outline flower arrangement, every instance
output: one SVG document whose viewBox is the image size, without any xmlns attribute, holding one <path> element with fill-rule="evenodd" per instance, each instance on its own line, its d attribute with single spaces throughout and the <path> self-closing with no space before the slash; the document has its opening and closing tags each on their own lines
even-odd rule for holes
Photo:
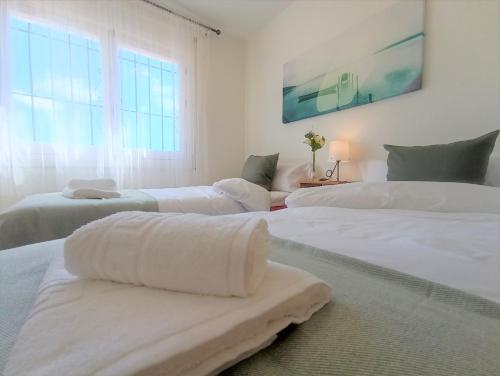
<svg viewBox="0 0 500 376">
<path fill-rule="evenodd" d="M 312 131 L 310 131 L 304 135 L 305 138 L 304 143 L 310 146 L 313 156 L 313 163 L 312 161 L 314 175 L 316 176 L 315 160 L 316 160 L 315 156 L 315 152 L 320 149 L 324 146 L 326 141 L 324 136 L 321 136 Z"/>
</svg>

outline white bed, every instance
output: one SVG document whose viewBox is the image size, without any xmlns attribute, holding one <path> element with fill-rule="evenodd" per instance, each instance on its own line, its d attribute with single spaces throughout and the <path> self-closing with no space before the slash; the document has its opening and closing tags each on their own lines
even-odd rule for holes
<svg viewBox="0 0 500 376">
<path fill-rule="evenodd" d="M 319 188 L 309 188 L 295 192 L 288 197 L 287 203 L 290 208 L 270 213 L 253 213 L 243 214 L 262 216 L 268 220 L 270 232 L 277 237 L 292 240 L 339 254 L 348 256 L 446 285 L 500 302 L 500 188 L 454 183 L 428 183 L 438 188 L 433 196 L 430 189 L 417 201 L 410 195 L 418 193 L 419 189 L 408 190 L 408 186 L 422 183 L 395 183 L 361 183 L 335 187 Z M 376 209 L 377 199 L 374 195 L 374 189 L 358 189 L 373 184 L 378 185 L 380 207 L 391 207 L 384 209 Z M 363 209 L 362 203 L 367 191 L 371 193 L 368 209 Z M 344 194 L 343 200 L 335 200 L 341 190 Z M 322 202 L 329 202 L 331 206 L 320 206 Z M 355 193 L 349 197 L 345 193 L 349 190 Z M 405 201 L 404 192 L 410 192 Z M 299 196 L 307 194 L 307 199 Z M 350 205 L 358 208 L 350 210 Z M 461 190 L 463 195 L 455 194 Z"/>
<path fill-rule="evenodd" d="M 363 362 L 366 370 L 373 370 L 373 359 L 388 359 L 387 374 L 406 373 L 406 369 L 430 370 L 421 374 L 435 374 L 434 370 L 450 369 L 463 359 L 462 354 L 473 354 L 474 365 L 467 356 L 454 374 L 493 374 L 497 368 L 498 328 L 500 293 L 500 204 L 500 189 L 465 184 L 412 182 L 341 185 L 327 188 L 309 188 L 292 193 L 287 199 L 288 209 L 271 212 L 242 213 L 235 216 L 265 217 L 268 221 L 269 230 L 275 237 L 293 240 L 308 245 L 297 247 L 296 243 L 274 239 L 272 252 L 284 262 L 312 272 L 326 281 L 332 280 L 333 303 L 313 319 L 299 342 L 283 340 L 246 364 L 254 364 L 258 374 L 288 374 L 290 367 L 306 371 L 299 374 L 339 373 L 345 375 L 356 374 L 349 365 Z M 38 375 L 39 364 L 47 364 L 49 370 L 62 364 L 68 370 L 107 365 L 100 374 L 122 375 L 127 369 L 143 374 L 162 374 L 150 364 L 177 366 L 183 371 L 194 363 L 188 360 L 178 361 L 169 355 L 198 353 L 204 355 L 217 348 L 206 341 L 204 348 L 197 346 L 206 330 L 220 330 L 226 327 L 213 319 L 186 336 L 189 342 L 175 337 L 172 342 L 158 340 L 173 333 L 169 322 L 176 323 L 199 313 L 192 305 L 183 305 L 191 314 L 179 320 L 179 293 L 166 292 L 176 298 L 174 313 L 160 296 L 165 296 L 161 290 L 122 286 L 113 283 L 85 280 L 80 284 L 57 273 L 52 273 L 50 268 L 66 273 L 55 258 L 45 275 L 47 284 L 42 286 L 38 301 L 52 309 L 41 308 L 28 316 L 7 365 L 7 375 L 26 375 L 25 369 L 34 365 L 32 374 Z M 48 257 L 62 251 L 62 240 L 38 244 L 7 251 L 3 262 L 15 262 L 5 270 L 13 270 L 24 264 L 23 253 L 31 250 Z M 53 313 L 62 306 L 55 303 L 64 297 L 57 283 L 69 284 L 71 312 L 58 317 Z M 8 287 L 20 278 L 14 278 L 1 286 L 9 301 L 23 297 L 23 291 L 36 288 L 35 284 L 14 289 Z M 220 363 L 225 367 L 270 344 L 265 341 L 241 357 L 231 353 Z M 74 313 L 76 297 L 87 300 L 80 303 L 98 317 L 87 324 L 90 315 Z M 234 339 L 233 331 L 217 337 L 232 347 Z M 278 296 L 283 297 L 291 286 L 286 281 L 276 289 Z M 105 305 L 114 290 L 119 295 L 116 304 Z M 74 330 L 74 317 L 80 331 L 68 336 L 64 328 Z M 114 335 L 105 337 L 107 343 L 99 338 L 109 327 Z M 97 283 L 104 288 L 99 294 L 89 293 Z M 395 270 L 419 277 L 418 281 L 387 269 Z M 104 311 L 111 312 L 106 323 L 98 314 Z M 344 344 L 353 350 L 346 353 L 336 349 Z M 120 296 L 130 290 L 136 291 L 133 298 Z M 47 292 L 54 293 L 52 302 L 42 295 Z M 246 327 L 241 333 L 256 333 L 256 329 Z M 472 293 L 466 294 L 428 281 Z M 135 301 L 134 309 L 126 311 L 130 301 Z M 337 207 L 313 206 L 326 202 Z M 8 321 L 19 329 L 12 314 Z M 212 310 L 216 300 L 210 299 L 208 306 Z M 105 342 L 103 352 L 94 350 Z M 250 310 L 239 307 L 238 311 L 247 314 Z M 130 341 L 115 341 L 120 335 Z M 236 369 L 232 374 L 250 374 Z M 90 301 L 89 296 L 98 296 L 99 300 Z M 347 260 L 344 256 L 367 261 Z M 219 359 L 218 354 L 212 354 L 213 361 Z M 342 207 L 354 204 L 358 209 Z M 426 369 L 431 359 L 434 365 Z M 89 335 L 85 341 L 78 340 Z"/>
<path fill-rule="evenodd" d="M 227 179 L 216 183 L 212 186 L 196 186 L 175 188 L 147 189 L 122 191 L 122 198 L 102 199 L 74 199 L 65 197 L 60 192 L 32 195 L 27 197 L 0 214 L 0 250 L 12 248 L 28 244 L 57 239 L 66 237 L 78 228 L 90 222 L 121 211 L 149 211 L 191 213 L 214 215 L 220 215 L 240 213 L 251 211 L 269 211 L 273 205 L 273 199 L 277 194 L 279 206 L 284 202 L 287 192 L 270 192 L 259 186 L 240 179 Z"/>
</svg>

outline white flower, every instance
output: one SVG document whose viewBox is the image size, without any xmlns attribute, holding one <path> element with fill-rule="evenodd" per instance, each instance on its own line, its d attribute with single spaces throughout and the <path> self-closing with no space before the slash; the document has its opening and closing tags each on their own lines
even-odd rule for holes
<svg viewBox="0 0 500 376">
<path fill-rule="evenodd" d="M 304 140 L 304 143 L 310 146 L 311 146 L 311 139 L 308 139 Z"/>
<path fill-rule="evenodd" d="M 319 143 L 322 148 L 325 144 L 325 138 L 323 137 L 322 136 Z"/>
</svg>

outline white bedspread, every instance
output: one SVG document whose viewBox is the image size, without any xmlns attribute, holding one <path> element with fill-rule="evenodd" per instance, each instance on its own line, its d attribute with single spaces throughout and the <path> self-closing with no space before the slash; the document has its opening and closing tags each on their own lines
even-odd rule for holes
<svg viewBox="0 0 500 376">
<path fill-rule="evenodd" d="M 75 279 L 64 270 L 62 255 L 57 255 L 50 267 L 41 286 L 40 293 L 11 353 L 6 369 L 6 375 L 48 375 L 159 375 L 205 375 L 217 372 L 252 354 L 271 343 L 277 333 L 291 323 L 302 323 L 330 300 L 330 288 L 313 275 L 297 269 L 274 263 L 269 265 L 265 278 L 255 294 L 247 298 L 227 298 L 189 294 L 103 281 Z"/>
<path fill-rule="evenodd" d="M 463 290 L 500 302 L 500 214 L 464 213 L 439 213 L 419 211 L 349 209 L 325 207 L 304 207 L 282 210 L 270 213 L 251 213 L 243 215 L 263 216 L 268 220 L 269 230 L 272 235 L 359 259 Z"/>
<path fill-rule="evenodd" d="M 157 189 L 142 189 L 143 192 L 158 200 L 159 212 L 197 213 L 210 215 L 231 214 L 242 213 L 247 211 L 241 204 L 222 194 L 217 192 L 210 186 L 192 186 L 188 187 L 167 188 Z"/>
</svg>

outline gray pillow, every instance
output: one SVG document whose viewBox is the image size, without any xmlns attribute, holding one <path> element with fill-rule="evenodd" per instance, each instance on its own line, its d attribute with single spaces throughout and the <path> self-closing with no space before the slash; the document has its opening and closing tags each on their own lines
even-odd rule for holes
<svg viewBox="0 0 500 376">
<path fill-rule="evenodd" d="M 461 182 L 479 184 L 484 184 L 485 176 L 488 167 L 489 157 L 493 150 L 499 131 L 497 130 L 474 139 L 444 144 L 421 146 L 407 146 L 384 145 L 384 147 L 389 153 L 387 161 L 388 168 L 387 181 L 429 181 L 452 182 Z"/>
<path fill-rule="evenodd" d="M 248 157 L 243 168 L 241 176 L 244 179 L 248 181 L 261 186 L 269 191 L 271 190 L 272 180 L 274 176 L 276 170 L 279 154 L 273 154 L 275 155 L 262 156 L 258 156 L 252 155 Z"/>
</svg>

